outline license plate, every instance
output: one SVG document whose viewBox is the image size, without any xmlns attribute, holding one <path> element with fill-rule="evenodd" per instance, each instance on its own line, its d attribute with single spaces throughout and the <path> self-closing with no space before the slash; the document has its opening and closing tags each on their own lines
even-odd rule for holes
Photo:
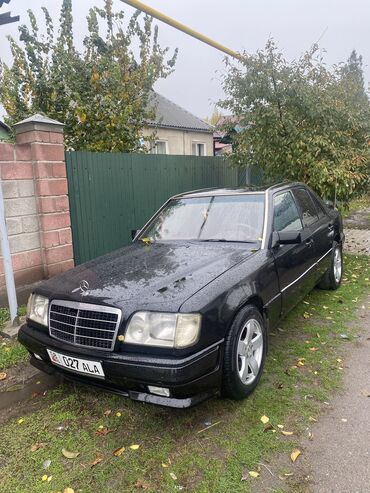
<svg viewBox="0 0 370 493">
<path fill-rule="evenodd" d="M 56 365 L 78 373 L 87 374 L 91 376 L 102 377 L 104 378 L 104 372 L 101 363 L 96 361 L 87 360 L 66 355 L 47 349 L 51 362 Z"/>
</svg>

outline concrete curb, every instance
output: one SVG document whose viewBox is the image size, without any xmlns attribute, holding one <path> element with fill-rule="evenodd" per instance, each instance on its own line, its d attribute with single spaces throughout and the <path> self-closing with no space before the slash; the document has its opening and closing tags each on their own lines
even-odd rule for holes
<svg viewBox="0 0 370 493">
<path fill-rule="evenodd" d="M 15 324 L 13 324 L 9 321 L 2 330 L 1 328 L 0 331 L 0 336 L 7 338 L 14 339 L 16 339 L 20 328 L 23 324 L 25 321 L 25 317 L 19 317 Z"/>
</svg>

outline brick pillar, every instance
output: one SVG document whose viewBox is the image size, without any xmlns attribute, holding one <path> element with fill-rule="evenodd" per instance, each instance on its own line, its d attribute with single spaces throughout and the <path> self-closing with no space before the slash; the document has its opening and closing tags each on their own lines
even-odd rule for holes
<svg viewBox="0 0 370 493">
<path fill-rule="evenodd" d="M 16 134 L 16 147 L 17 160 L 21 159 L 23 153 L 26 159 L 30 159 L 32 166 L 36 205 L 38 214 L 41 255 L 44 268 L 44 277 L 48 278 L 69 269 L 74 266 L 70 218 L 64 149 L 63 124 L 37 114 L 18 123 L 14 126 Z"/>
</svg>

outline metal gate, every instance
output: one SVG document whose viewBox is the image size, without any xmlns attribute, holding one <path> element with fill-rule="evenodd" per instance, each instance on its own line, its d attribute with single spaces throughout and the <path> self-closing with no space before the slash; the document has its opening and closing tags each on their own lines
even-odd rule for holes
<svg viewBox="0 0 370 493">
<path fill-rule="evenodd" d="M 76 152 L 66 152 L 67 171 L 75 263 L 79 264 L 128 244 L 131 240 L 131 230 L 140 228 L 163 203 L 168 197 L 181 192 L 209 187 L 235 186 L 239 184 L 239 171 L 229 167 L 222 157 L 203 157 L 110 153 Z"/>
</svg>

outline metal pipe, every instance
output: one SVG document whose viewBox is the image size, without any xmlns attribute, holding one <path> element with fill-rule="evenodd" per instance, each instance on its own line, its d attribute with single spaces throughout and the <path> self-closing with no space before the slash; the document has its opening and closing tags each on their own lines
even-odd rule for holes
<svg viewBox="0 0 370 493">
<path fill-rule="evenodd" d="M 6 225 L 5 217 L 4 202 L 2 186 L 2 182 L 0 180 L 0 238 L 1 250 L 3 258 L 6 286 L 11 322 L 14 326 L 18 319 L 17 311 L 18 313 L 17 299 L 14 278 L 13 268 Z"/>
<path fill-rule="evenodd" d="M 238 59 L 243 58 L 240 54 L 226 47 L 204 35 L 196 31 L 177 21 L 157 10 L 144 4 L 140 1 L 136 0 L 120 0 L 123 2 L 137 9 L 142 11 L 155 18 L 201 41 L 227 54 L 228 55 Z"/>
</svg>

